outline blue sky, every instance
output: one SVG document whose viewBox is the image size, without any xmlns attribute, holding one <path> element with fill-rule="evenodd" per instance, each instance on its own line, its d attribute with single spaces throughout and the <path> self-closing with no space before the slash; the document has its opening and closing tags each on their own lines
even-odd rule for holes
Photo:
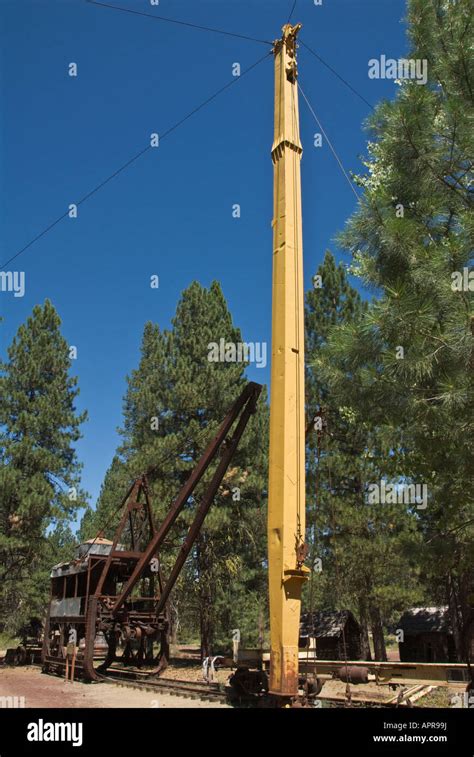
<svg viewBox="0 0 474 757">
<path fill-rule="evenodd" d="M 207 286 L 214 279 L 220 280 L 235 322 L 247 341 L 270 342 L 271 312 L 272 207 L 273 65 L 270 57 L 81 205 L 77 220 L 66 217 L 5 269 L 26 272 L 26 293 L 21 299 L 0 291 L 1 355 L 35 304 L 50 298 L 62 317 L 64 337 L 79 350 L 73 367 L 81 388 L 79 407 L 90 412 L 77 453 L 84 464 L 83 483 L 94 502 L 117 445 L 126 375 L 137 366 L 143 325 L 148 319 L 168 327 L 181 291 L 195 279 Z M 100 7 L 78 0 L 0 0 L 0 196 L 0 265 L 148 144 L 150 132 L 162 133 L 232 79 L 232 65 L 237 61 L 244 70 L 266 53 L 264 45 Z M 394 82 L 368 79 L 368 60 L 383 55 L 397 58 L 407 53 L 403 0 L 324 0 L 320 7 L 311 0 L 298 0 L 292 22 L 303 22 L 302 38 L 372 104 L 395 95 Z M 302 140 L 305 149 L 302 166 L 305 275 L 307 287 L 328 246 L 339 255 L 333 239 L 354 209 L 356 202 L 327 145 L 312 147 L 316 126 L 304 103 L 300 102 Z M 367 137 L 362 128 L 370 109 L 302 47 L 299 52 L 300 82 L 347 170 L 359 171 Z M 270 40 L 278 38 L 292 6 L 291 0 L 161 0 L 157 8 L 147 0 L 109 0 L 110 4 Z M 269 369 L 250 368 L 251 379 L 268 383 Z M 67 76 L 70 62 L 78 63 L 78 77 Z M 153 273 L 161 278 L 158 291 L 148 285 Z M 233 204 L 241 204 L 241 219 L 232 218 Z"/>
</svg>

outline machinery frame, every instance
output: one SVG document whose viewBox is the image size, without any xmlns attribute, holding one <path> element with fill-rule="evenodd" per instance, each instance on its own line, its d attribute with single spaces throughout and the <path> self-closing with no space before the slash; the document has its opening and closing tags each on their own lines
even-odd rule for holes
<svg viewBox="0 0 474 757">
<path fill-rule="evenodd" d="M 147 476 L 143 474 L 133 482 L 122 502 L 122 516 L 111 543 L 99 536 L 80 546 L 76 559 L 54 567 L 51 574 L 51 597 L 46 620 L 42 653 L 43 671 L 61 671 L 65 670 L 69 644 L 78 649 L 76 669 L 85 680 L 98 681 L 115 662 L 140 666 L 147 664 L 157 676 L 166 668 L 169 658 L 169 629 L 168 602 L 170 594 L 198 535 L 251 416 L 256 410 L 256 405 L 262 386 L 250 381 L 230 408 L 224 420 L 172 504 L 159 529 L 154 524 Z M 180 548 L 166 582 L 161 573 L 159 553 L 167 536 L 207 470 L 220 452 L 220 459 L 195 512 L 194 519 Z M 106 642 L 101 646 L 106 658 L 98 668 L 93 664 L 99 653 L 98 644 L 101 633 Z M 160 642 L 159 654 L 154 655 L 153 642 Z"/>
</svg>

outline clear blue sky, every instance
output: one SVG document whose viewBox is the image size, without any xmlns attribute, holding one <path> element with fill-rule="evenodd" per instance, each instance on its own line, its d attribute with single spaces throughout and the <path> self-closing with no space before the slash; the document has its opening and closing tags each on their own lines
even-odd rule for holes
<svg viewBox="0 0 474 757">
<path fill-rule="evenodd" d="M 206 286 L 214 279 L 219 279 L 236 323 L 247 341 L 270 341 L 271 311 L 271 267 L 273 66 L 271 57 L 249 74 L 81 205 L 78 220 L 64 219 L 6 268 L 26 273 L 26 293 L 22 299 L 0 291 L 2 357 L 15 332 L 36 304 L 50 298 L 61 316 L 65 338 L 79 349 L 74 371 L 80 380 L 80 408 L 87 408 L 90 417 L 77 451 L 84 465 L 83 484 L 94 502 L 117 445 L 126 374 L 137 366 L 143 325 L 148 319 L 168 327 L 181 291 L 196 279 Z M 165 131 L 232 78 L 232 63 L 239 62 L 244 70 L 265 53 L 265 45 L 166 23 L 73 0 L 0 0 L 0 90 L 1 264 L 148 144 L 149 133 Z M 403 0 L 324 0 L 320 8 L 310 0 L 298 0 L 292 22 L 303 22 L 302 38 L 371 103 L 395 96 L 394 82 L 368 79 L 368 59 L 382 55 L 398 58 L 407 52 Z M 327 247 L 337 252 L 333 239 L 355 207 L 355 200 L 327 146 L 313 148 L 314 121 L 301 101 L 305 270 L 307 286 Z M 270 40 L 279 37 L 293 0 L 161 0 L 157 8 L 147 0 L 108 0 L 112 4 Z M 347 169 L 358 171 L 367 138 L 361 126 L 370 109 L 303 48 L 299 52 L 300 81 Z M 250 378 L 267 383 L 269 370 L 249 369 Z M 160 276 L 160 289 L 151 291 L 148 278 L 154 273 Z M 78 78 L 66 75 L 70 61 L 78 64 Z M 232 219 L 232 204 L 241 204 L 242 218 Z"/>
</svg>

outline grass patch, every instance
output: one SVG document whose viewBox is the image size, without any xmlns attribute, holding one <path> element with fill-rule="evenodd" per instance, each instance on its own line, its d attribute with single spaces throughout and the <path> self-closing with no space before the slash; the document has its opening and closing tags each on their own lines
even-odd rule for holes
<svg viewBox="0 0 474 757">
<path fill-rule="evenodd" d="M 454 692 L 445 687 L 438 687 L 427 695 L 416 701 L 416 707 L 428 708 L 430 707 L 437 708 L 450 708 L 450 699 Z"/>
<path fill-rule="evenodd" d="M 0 649 L 15 648 L 21 643 L 20 639 L 12 636 L 4 632 L 0 632 Z"/>
</svg>

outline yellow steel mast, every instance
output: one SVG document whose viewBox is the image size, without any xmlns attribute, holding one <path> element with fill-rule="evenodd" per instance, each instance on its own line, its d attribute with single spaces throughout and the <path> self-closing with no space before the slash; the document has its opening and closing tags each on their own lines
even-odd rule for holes
<svg viewBox="0 0 474 757">
<path fill-rule="evenodd" d="M 289 698 L 296 696 L 298 687 L 298 644 L 302 585 L 310 570 L 303 565 L 305 555 L 305 438 L 304 353 L 304 304 L 302 238 L 301 181 L 300 167 L 302 152 L 299 129 L 296 47 L 296 39 L 301 25 L 283 27 L 283 37 L 275 42 L 275 121 L 272 157 L 274 168 L 272 354 L 271 378 L 268 526 L 268 544 L 271 642 L 270 675 L 270 693 Z"/>
</svg>

